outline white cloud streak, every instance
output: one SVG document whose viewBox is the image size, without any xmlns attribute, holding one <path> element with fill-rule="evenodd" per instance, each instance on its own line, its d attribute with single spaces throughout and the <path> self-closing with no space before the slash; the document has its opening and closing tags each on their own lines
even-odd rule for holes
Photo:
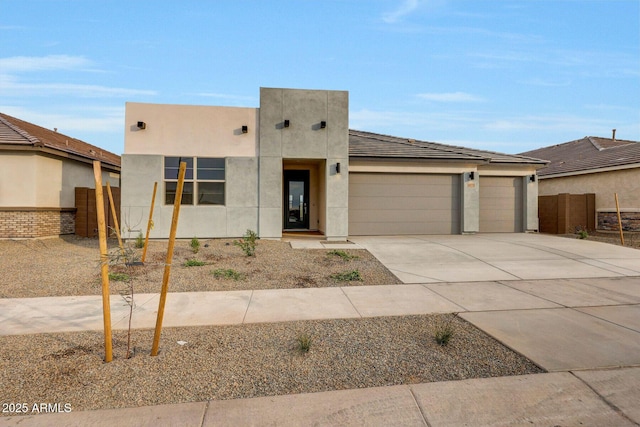
<svg viewBox="0 0 640 427">
<path fill-rule="evenodd" d="M 382 18 L 384 22 L 391 24 L 395 23 L 401 20 L 405 16 L 411 13 L 417 9 L 419 5 L 419 0 L 404 0 L 402 4 L 394 11 L 383 14 Z"/>
<path fill-rule="evenodd" d="M 86 68 L 92 65 L 92 62 L 83 57 L 78 56 L 58 55 L 51 55 L 42 57 L 32 57 L 20 56 L 4 58 L 0 58 L 0 68 L 4 73 L 19 72 L 25 72 L 51 70 L 70 70 L 82 68 Z"/>
<path fill-rule="evenodd" d="M 451 92 L 447 93 L 424 93 L 415 95 L 419 98 L 429 101 L 442 102 L 478 102 L 483 101 L 483 99 L 468 93 L 462 92 Z"/>
</svg>

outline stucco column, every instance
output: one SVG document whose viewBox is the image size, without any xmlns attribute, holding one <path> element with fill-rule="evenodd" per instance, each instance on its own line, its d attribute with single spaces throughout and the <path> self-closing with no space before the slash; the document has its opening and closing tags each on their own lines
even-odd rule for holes
<svg viewBox="0 0 640 427">
<path fill-rule="evenodd" d="M 461 213 L 461 234 L 475 233 L 479 231 L 479 218 L 480 214 L 479 199 L 479 177 L 477 171 L 471 171 L 465 172 L 461 175 L 462 194 Z M 473 179 L 471 178 L 471 174 L 473 174 Z"/>
</svg>

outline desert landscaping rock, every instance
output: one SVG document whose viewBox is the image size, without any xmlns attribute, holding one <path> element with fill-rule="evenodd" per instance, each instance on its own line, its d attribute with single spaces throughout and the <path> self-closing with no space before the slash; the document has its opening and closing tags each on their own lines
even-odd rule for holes
<svg viewBox="0 0 640 427">
<path fill-rule="evenodd" d="M 114 332 L 114 361 L 104 364 L 103 335 L 99 332 L 44 334 L 0 337 L 0 382 L 3 386 L 0 396 L 2 401 L 71 403 L 73 411 L 266 396 L 485 377 L 491 377 L 544 372 L 540 368 L 453 314 L 291 322 L 210 327 L 165 328 L 162 335 L 159 356 L 149 356 L 153 335 L 153 330 L 135 330 L 132 337 L 135 355 L 126 360 L 126 331 Z M 433 338 L 434 330 L 444 319 L 454 324 L 454 335 L 447 347 L 438 345 Z M 303 333 L 312 337 L 309 352 L 300 352 L 297 339 Z"/>
<path fill-rule="evenodd" d="M 517 375 L 544 372 L 538 366 L 501 344 L 461 318 L 451 314 L 427 314 L 411 316 L 316 320 L 218 326 L 167 327 L 163 329 L 158 357 L 150 357 L 153 329 L 132 330 L 133 358 L 126 359 L 127 331 L 118 330 L 113 333 L 114 361 L 104 364 L 104 338 L 101 331 L 0 336 L 0 400 L 4 402 L 54 402 L 70 404 L 74 411 L 280 395 L 486 377 Z M 259 240 L 256 257 L 247 257 L 229 240 L 203 240 L 198 254 L 192 252 L 187 241 L 177 241 L 169 288 L 170 292 L 274 289 L 374 285 L 394 286 L 400 282 L 366 250 L 350 249 L 345 251 L 358 257 L 348 261 L 325 250 L 292 249 L 287 242 Z M 98 243 L 96 239 L 67 238 L 0 242 L 0 298 L 97 295 L 101 293 Z M 123 286 L 132 285 L 136 294 L 160 292 L 167 242 L 151 242 L 145 266 L 131 268 L 116 266 L 109 271 L 129 274 L 130 282 L 111 282 L 111 294 L 117 294 Z M 435 343 L 435 331 L 449 322 L 455 329 L 447 347 Z M 362 281 L 338 282 L 331 275 L 356 270 L 361 274 Z M 213 269 L 230 269 L 239 273 L 240 279 L 214 277 Z M 311 338 L 309 352 L 300 352 L 298 338 L 305 335 Z M 185 267 L 184 262 L 189 259 L 205 261 L 205 266 Z M 114 241 L 109 241 L 111 250 L 117 247 Z"/>
</svg>

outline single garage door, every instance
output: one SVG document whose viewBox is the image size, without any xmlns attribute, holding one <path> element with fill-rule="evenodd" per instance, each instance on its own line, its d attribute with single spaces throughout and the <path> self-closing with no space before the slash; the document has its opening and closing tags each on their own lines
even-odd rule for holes
<svg viewBox="0 0 640 427">
<path fill-rule="evenodd" d="M 479 232 L 519 232 L 523 231 L 522 223 L 523 219 L 523 202 L 522 177 L 501 177 L 481 176 L 479 179 L 479 189 L 480 219 Z"/>
<path fill-rule="evenodd" d="M 458 234 L 460 226 L 460 175 L 371 173 L 350 173 L 349 178 L 349 235 L 441 234 Z"/>
</svg>

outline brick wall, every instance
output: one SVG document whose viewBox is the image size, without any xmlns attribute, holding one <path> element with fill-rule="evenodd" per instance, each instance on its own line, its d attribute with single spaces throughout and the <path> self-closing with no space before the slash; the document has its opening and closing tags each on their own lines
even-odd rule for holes
<svg viewBox="0 0 640 427">
<path fill-rule="evenodd" d="M 597 213 L 598 229 L 606 231 L 619 231 L 619 226 L 616 212 L 604 211 L 598 211 Z M 620 214 L 623 231 L 640 231 L 640 212 L 628 212 L 622 211 Z"/>
<path fill-rule="evenodd" d="M 0 238 L 31 238 L 57 236 L 63 234 L 73 234 L 75 231 L 75 209 L 19 208 L 3 208 L 0 212 Z"/>
</svg>

